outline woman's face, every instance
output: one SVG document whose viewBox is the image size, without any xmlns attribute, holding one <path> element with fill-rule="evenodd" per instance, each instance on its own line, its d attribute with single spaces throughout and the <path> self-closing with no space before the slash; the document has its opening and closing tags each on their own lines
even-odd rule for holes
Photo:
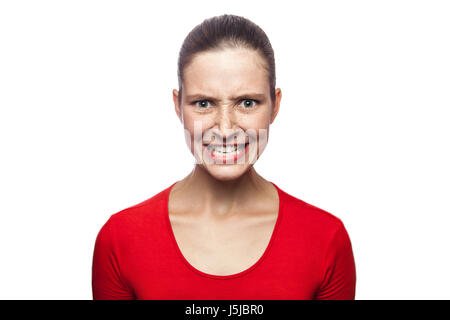
<svg viewBox="0 0 450 320">
<path fill-rule="evenodd" d="M 275 101 L 271 101 L 269 84 L 267 71 L 264 67 L 265 62 L 257 52 L 249 49 L 235 48 L 216 51 L 209 51 L 198 54 L 184 70 L 184 79 L 181 105 L 178 104 L 178 91 L 173 89 L 173 98 L 176 112 L 184 126 L 186 141 L 198 164 L 208 171 L 211 175 L 220 180 L 233 180 L 239 177 L 247 171 L 259 157 L 265 148 L 268 139 L 269 127 L 274 120 L 278 112 L 281 96 L 281 90 L 277 87 Z"/>
</svg>

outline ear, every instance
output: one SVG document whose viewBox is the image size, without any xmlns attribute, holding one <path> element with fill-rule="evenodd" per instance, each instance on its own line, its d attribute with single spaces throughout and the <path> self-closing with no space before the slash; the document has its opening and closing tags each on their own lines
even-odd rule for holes
<svg viewBox="0 0 450 320">
<path fill-rule="evenodd" d="M 275 91 L 275 99 L 273 107 L 271 119 L 270 123 L 271 125 L 274 121 L 278 113 L 280 107 L 280 103 L 282 95 L 281 89 L 279 88 L 278 87 Z"/>
<path fill-rule="evenodd" d="M 175 108 L 175 111 L 179 119 L 180 119 L 181 123 L 183 122 L 182 115 L 181 106 L 179 105 L 178 98 L 179 92 L 175 89 L 173 89 L 173 100 Z"/>
</svg>

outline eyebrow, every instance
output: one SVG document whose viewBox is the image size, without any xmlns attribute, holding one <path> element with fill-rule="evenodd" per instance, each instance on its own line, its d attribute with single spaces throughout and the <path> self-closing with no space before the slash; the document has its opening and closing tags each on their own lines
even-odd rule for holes
<svg viewBox="0 0 450 320">
<path fill-rule="evenodd" d="M 254 98 L 262 100 L 264 100 L 265 96 L 265 94 L 261 93 L 245 93 L 247 94 L 243 94 L 233 97 L 231 97 L 231 100 L 237 100 Z M 219 101 L 219 99 L 203 94 L 198 94 L 186 95 L 187 100 L 191 101 L 192 100 L 207 100 L 215 102 Z"/>
</svg>

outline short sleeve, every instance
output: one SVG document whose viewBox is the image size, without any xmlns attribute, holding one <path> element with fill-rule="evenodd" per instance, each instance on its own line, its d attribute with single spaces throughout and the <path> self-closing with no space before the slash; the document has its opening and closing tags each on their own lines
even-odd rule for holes
<svg viewBox="0 0 450 320">
<path fill-rule="evenodd" d="M 322 300 L 355 300 L 356 274 L 355 263 L 350 239 L 342 221 L 340 221 L 340 225 L 334 234 L 329 245 L 325 256 L 323 272 L 323 280 L 315 295 L 315 299 Z"/>
<path fill-rule="evenodd" d="M 94 300 L 105 300 L 134 299 L 133 293 L 124 283 L 121 278 L 119 266 L 119 258 L 114 245 L 114 238 L 111 229 L 111 218 L 103 226 L 96 237 L 92 266 L 92 292 Z"/>
</svg>

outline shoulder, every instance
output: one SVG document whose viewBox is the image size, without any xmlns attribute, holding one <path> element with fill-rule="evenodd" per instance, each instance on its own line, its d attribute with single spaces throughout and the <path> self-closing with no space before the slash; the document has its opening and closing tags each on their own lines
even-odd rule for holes
<svg viewBox="0 0 450 320">
<path fill-rule="evenodd" d="M 304 234 L 308 234 L 315 237 L 324 238 L 328 239 L 341 229 L 345 228 L 341 219 L 335 215 L 326 210 L 303 200 L 282 190 L 281 191 L 281 195 L 283 199 L 283 212 L 285 216 L 284 219 L 288 220 L 290 228 L 294 229 L 298 232 L 300 231 Z"/>
<path fill-rule="evenodd" d="M 281 245 L 287 248 L 283 252 L 291 255 L 296 262 L 303 264 L 307 261 L 308 267 L 311 273 L 316 275 L 317 284 L 321 284 L 326 274 L 328 275 L 327 270 L 332 270 L 334 265 L 339 264 L 340 268 L 346 268 L 346 271 L 352 272 L 352 251 L 351 242 L 343 222 L 338 216 L 325 209 L 309 203 L 301 199 L 286 192 L 282 191 L 281 195 L 283 202 L 282 216 L 279 236 Z"/>
<path fill-rule="evenodd" d="M 143 201 L 128 207 L 110 215 L 110 216 L 105 225 L 116 233 L 132 233 L 144 228 L 149 229 L 160 226 L 164 219 L 164 214 L 167 209 L 167 194 L 169 187 Z"/>
</svg>

